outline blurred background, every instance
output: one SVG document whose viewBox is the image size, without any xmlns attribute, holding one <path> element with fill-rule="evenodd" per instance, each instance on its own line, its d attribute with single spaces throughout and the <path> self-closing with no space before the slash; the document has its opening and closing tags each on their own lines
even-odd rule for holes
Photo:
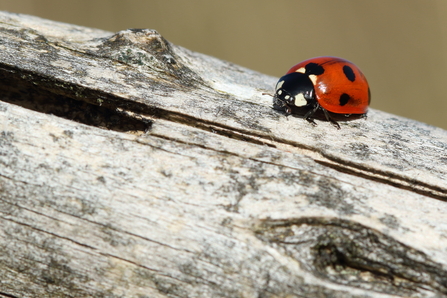
<svg viewBox="0 0 447 298">
<path fill-rule="evenodd" d="M 373 108 L 414 119 L 447 129 L 447 0 L 376 0 L 372 1 L 344 0 L 331 1 L 327 0 L 227 0 L 223 1 L 197 0 L 92 0 L 1 0 L 0 10 L 29 14 L 53 20 L 107 30 L 113 32 L 129 28 L 154 28 L 172 43 L 247 67 L 279 78 L 293 65 L 308 58 L 325 55 L 338 56 L 354 62 L 366 75 L 371 87 Z"/>
</svg>

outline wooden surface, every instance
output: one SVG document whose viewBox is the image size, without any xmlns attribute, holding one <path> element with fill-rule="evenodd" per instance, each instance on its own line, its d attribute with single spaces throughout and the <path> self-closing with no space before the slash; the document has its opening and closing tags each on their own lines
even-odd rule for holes
<svg viewBox="0 0 447 298">
<path fill-rule="evenodd" d="M 447 134 L 444 130 L 375 110 L 370 110 L 367 120 L 341 121 L 341 131 L 321 120 L 315 128 L 299 117 L 287 117 L 271 108 L 271 98 L 261 92 L 272 92 L 276 79 L 170 44 L 153 30 L 128 30 L 112 33 L 48 21 L 28 16 L 0 12 L 0 297 L 447 297 Z"/>
</svg>

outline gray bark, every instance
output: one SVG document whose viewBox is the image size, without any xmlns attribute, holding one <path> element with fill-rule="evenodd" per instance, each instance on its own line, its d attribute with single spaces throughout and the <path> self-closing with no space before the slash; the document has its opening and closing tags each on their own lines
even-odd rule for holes
<svg viewBox="0 0 447 298">
<path fill-rule="evenodd" d="M 0 297 L 447 297 L 447 131 L 372 109 L 366 119 L 341 122 L 339 131 L 323 120 L 315 128 L 299 117 L 287 117 L 271 108 L 271 97 L 261 94 L 272 90 L 277 79 L 170 44 L 154 30 L 129 30 L 113 33 L 8 13 L 0 14 Z"/>
</svg>

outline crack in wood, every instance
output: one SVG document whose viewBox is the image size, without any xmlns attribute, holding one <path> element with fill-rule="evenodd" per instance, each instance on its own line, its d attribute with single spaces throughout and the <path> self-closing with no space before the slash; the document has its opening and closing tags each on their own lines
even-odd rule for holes
<svg viewBox="0 0 447 298">
<path fill-rule="evenodd" d="M 304 267 L 322 277 L 338 283 L 364 288 L 368 288 L 378 292 L 395 293 L 401 295 L 411 295 L 416 293 L 418 288 L 431 291 L 447 294 L 447 280 L 446 269 L 441 265 L 431 260 L 423 253 L 407 246 L 382 233 L 355 222 L 347 220 L 312 217 L 286 220 L 262 220 L 255 229 L 255 233 L 260 239 L 282 248 L 287 255 L 302 263 Z"/>
<path fill-rule="evenodd" d="M 28 109 L 47 114 L 52 114 L 56 116 L 88 125 L 120 132 L 137 133 L 143 133 L 151 128 L 152 122 L 149 118 L 136 115 L 109 103 L 109 96 L 93 90 L 87 90 L 78 86 L 68 84 L 64 82 L 59 83 L 53 79 L 37 78 L 32 74 L 26 74 L 26 71 L 2 67 L 0 74 L 0 92 L 1 96 L 0 100 L 6 102 L 21 106 Z M 68 89 L 70 92 L 61 92 L 61 89 L 55 88 L 59 84 L 64 84 L 63 90 Z M 27 76 L 27 80 L 22 78 Z M 87 99 L 85 94 L 89 94 Z"/>
<path fill-rule="evenodd" d="M 0 296 L 12 298 L 19 298 L 19 297 L 14 295 L 3 292 L 0 292 Z"/>
<path fill-rule="evenodd" d="M 318 163 L 322 165 L 344 173 L 389 185 L 425 196 L 443 201 L 447 201 L 447 189 L 430 185 L 421 181 L 417 181 L 412 179 L 405 179 L 405 177 L 399 176 L 394 173 L 390 172 L 381 171 L 377 169 L 369 167 L 363 167 L 359 165 L 354 165 L 344 160 L 336 158 L 325 160 L 314 160 Z M 339 162 L 334 162 L 336 160 Z"/>
</svg>

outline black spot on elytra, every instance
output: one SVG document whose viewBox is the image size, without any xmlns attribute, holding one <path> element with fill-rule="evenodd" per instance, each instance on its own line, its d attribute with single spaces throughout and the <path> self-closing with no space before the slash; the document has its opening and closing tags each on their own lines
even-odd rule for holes
<svg viewBox="0 0 447 298">
<path fill-rule="evenodd" d="M 344 66 L 343 67 L 343 71 L 347 79 L 351 81 L 352 82 L 356 81 L 355 80 L 355 74 L 352 68 L 346 65 Z"/>
<path fill-rule="evenodd" d="M 310 75 L 319 75 L 323 74 L 325 70 L 324 69 L 322 66 L 316 63 L 310 62 L 312 63 L 308 63 L 305 67 L 305 74 Z"/>
<path fill-rule="evenodd" d="M 341 107 L 342 106 L 343 106 L 347 104 L 351 97 L 348 94 L 344 93 L 340 96 L 339 102 Z"/>
</svg>

